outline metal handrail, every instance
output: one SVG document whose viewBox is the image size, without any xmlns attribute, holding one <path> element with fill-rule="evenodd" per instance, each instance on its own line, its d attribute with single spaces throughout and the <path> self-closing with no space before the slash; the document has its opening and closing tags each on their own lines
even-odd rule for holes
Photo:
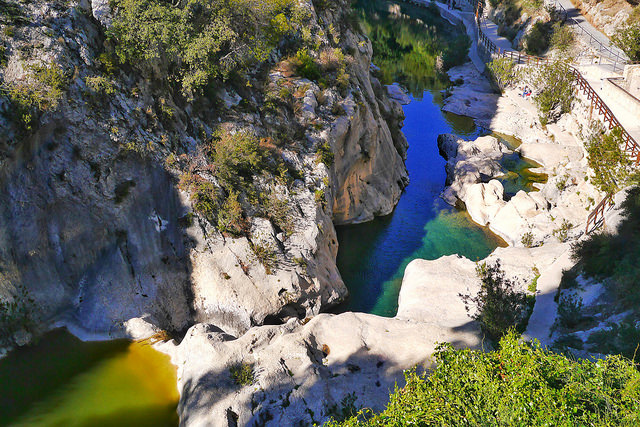
<svg viewBox="0 0 640 427">
<path fill-rule="evenodd" d="M 580 36 L 585 34 L 589 36 L 589 45 L 591 46 L 595 43 L 599 46 L 597 50 L 601 54 L 604 52 L 609 54 L 608 59 L 612 60 L 614 61 L 613 68 L 615 73 L 619 61 L 623 65 L 628 62 L 628 59 L 623 52 L 617 52 L 612 48 L 610 46 L 606 45 L 599 40 L 587 29 L 579 22 L 574 19 L 575 18 L 570 17 L 568 12 L 562 4 L 560 4 L 558 0 L 547 0 L 553 3 L 552 6 L 557 10 L 559 7 L 564 15 L 564 21 L 569 21 L 573 26 L 577 26 L 580 30 Z"/>
</svg>

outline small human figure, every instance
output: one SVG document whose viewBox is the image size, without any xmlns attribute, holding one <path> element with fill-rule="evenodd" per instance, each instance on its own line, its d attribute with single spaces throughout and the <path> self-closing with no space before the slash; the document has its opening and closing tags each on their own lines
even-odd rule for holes
<svg viewBox="0 0 640 427">
<path fill-rule="evenodd" d="M 528 86 L 525 86 L 523 89 L 522 93 L 522 97 L 525 98 L 526 98 L 526 97 L 528 90 Z"/>
<path fill-rule="evenodd" d="M 532 93 L 532 90 L 529 88 L 528 87 L 525 95 L 525 99 L 527 99 L 528 100 Z"/>
</svg>

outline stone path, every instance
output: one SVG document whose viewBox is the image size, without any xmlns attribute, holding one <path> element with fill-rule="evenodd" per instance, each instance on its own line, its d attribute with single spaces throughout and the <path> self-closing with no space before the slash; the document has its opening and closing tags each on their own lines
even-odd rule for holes
<svg viewBox="0 0 640 427">
<path fill-rule="evenodd" d="M 504 50 L 512 51 L 514 50 L 510 41 L 503 37 L 498 35 L 498 25 L 492 21 L 485 17 L 481 21 L 481 28 L 484 34 L 488 37 L 494 42 L 496 46 Z"/>
</svg>

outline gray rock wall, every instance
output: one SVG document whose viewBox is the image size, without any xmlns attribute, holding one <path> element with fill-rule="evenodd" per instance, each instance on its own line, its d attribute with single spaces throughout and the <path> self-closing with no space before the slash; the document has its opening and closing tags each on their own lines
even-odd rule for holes
<svg viewBox="0 0 640 427">
<path fill-rule="evenodd" d="M 350 85 L 342 96 L 335 88 L 320 89 L 315 83 L 299 78 L 288 78 L 288 84 L 309 87 L 294 114 L 279 118 L 282 128 L 302 127 L 305 135 L 280 153 L 303 174 L 290 188 L 278 187 L 279 197 L 287 203 L 294 231 L 287 237 L 265 218 L 250 216 L 250 232 L 242 238 L 223 235 L 213 225 L 193 212 L 188 194 L 178 189 L 178 172 L 164 164 L 169 153 L 184 153 L 188 159 L 202 158 L 202 130 L 209 132 L 223 120 L 235 127 L 249 127 L 262 138 L 273 123 L 265 115 L 243 111 L 237 102 L 215 108 L 205 102 L 188 105 L 165 88 L 127 69 L 119 70 L 112 78 L 117 94 L 97 97 L 86 87 L 85 78 L 100 73 L 97 58 L 104 46 L 104 26 L 110 23 L 105 2 L 84 2 L 79 7 L 52 11 L 47 2 L 36 2 L 23 8 L 34 25 L 17 28 L 18 36 L 9 41 L 7 66 L 0 69 L 3 80 L 9 84 L 34 84 L 29 65 L 51 64 L 64 70 L 69 81 L 58 107 L 42 114 L 33 133 L 22 134 L 10 118 L 12 108 L 6 96 L 0 99 L 1 196 L 0 217 L 0 296 L 11 300 L 19 287 L 25 287 L 32 299 L 28 307 L 42 328 L 60 320 L 95 334 L 128 335 L 123 323 L 140 316 L 155 327 L 179 333 L 197 321 L 212 322 L 229 333 L 240 335 L 252 326 L 314 315 L 345 299 L 347 292 L 336 266 L 337 240 L 333 223 L 360 222 L 391 211 L 408 179 L 403 160 L 407 145 L 399 130 L 403 112 L 369 72 L 372 51 L 368 41 L 345 26 L 338 12 L 311 13 L 315 34 L 327 34 L 331 24 L 342 31 L 343 47 L 353 51 Z M 273 248 L 277 262 L 273 268 L 265 268 L 251 249 L 257 243 Z M 318 164 L 316 150 L 327 141 L 336 155 L 333 165 Z M 261 84 L 241 95 L 252 103 L 261 102 Z M 160 103 L 173 109 L 171 118 L 161 117 Z M 193 159 L 193 168 L 206 171 L 206 166 Z M 336 103 L 348 114 L 335 114 Z M 318 190 L 324 191 L 324 201 L 318 201 Z M 48 31 L 37 26 L 46 21 Z"/>
</svg>

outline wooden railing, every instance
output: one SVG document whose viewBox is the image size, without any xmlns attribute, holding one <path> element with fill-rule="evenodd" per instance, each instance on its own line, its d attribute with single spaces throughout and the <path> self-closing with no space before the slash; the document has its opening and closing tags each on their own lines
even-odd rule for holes
<svg viewBox="0 0 640 427">
<path fill-rule="evenodd" d="M 585 232 L 588 234 L 593 231 L 604 225 L 605 219 L 605 213 L 608 207 L 614 206 L 613 194 L 609 193 L 605 197 L 594 209 L 589 215 L 587 219 L 586 228 Z"/>
<path fill-rule="evenodd" d="M 609 129 L 619 128 L 621 131 L 621 135 L 625 145 L 624 151 L 629 157 L 632 162 L 637 166 L 640 162 L 640 146 L 635 140 L 621 124 L 606 104 L 581 74 L 578 70 L 572 67 L 572 71 L 574 75 L 578 88 L 584 92 L 593 107 L 603 118 L 603 122 L 607 125 Z"/>
</svg>

